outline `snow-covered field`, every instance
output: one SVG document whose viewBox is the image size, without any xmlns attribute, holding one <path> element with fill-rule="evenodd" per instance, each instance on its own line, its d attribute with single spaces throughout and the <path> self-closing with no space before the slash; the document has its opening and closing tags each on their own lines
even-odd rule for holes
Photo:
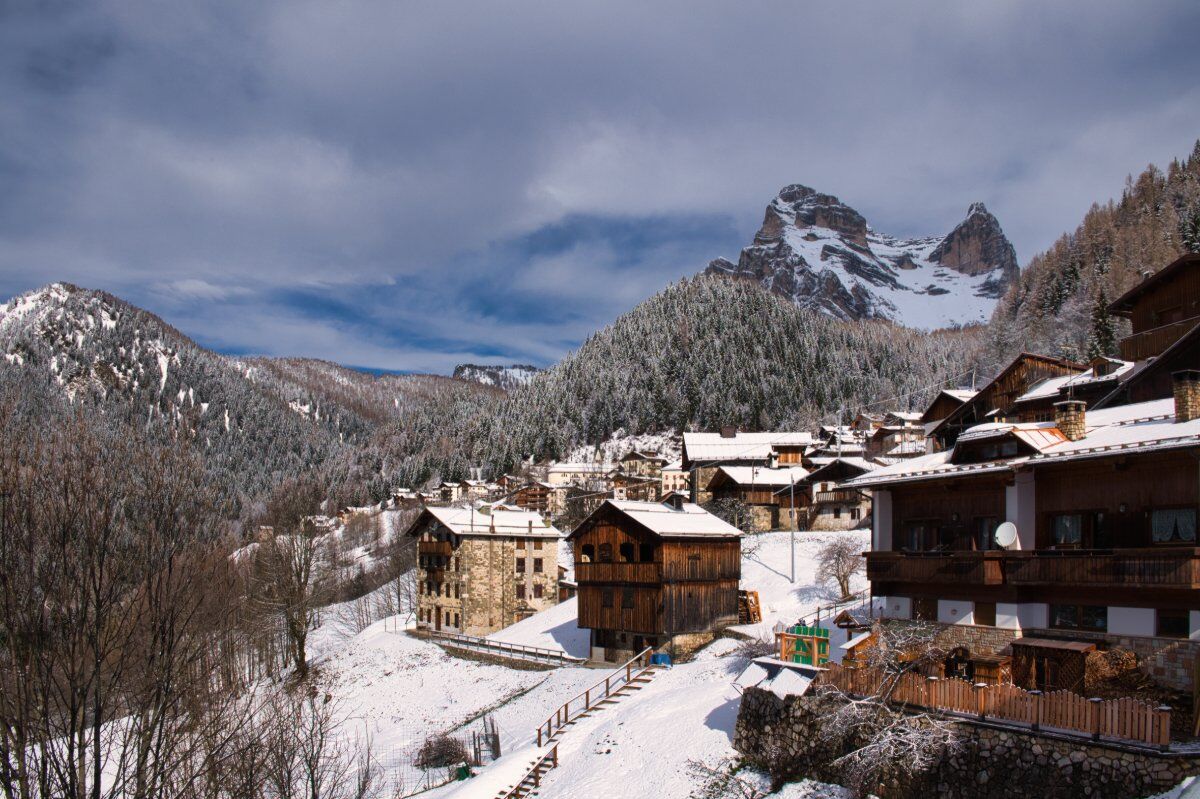
<svg viewBox="0 0 1200 799">
<path fill-rule="evenodd" d="M 347 733 L 368 738 L 383 768 L 399 769 L 417 744 L 432 734 L 470 728 L 488 713 L 499 728 L 504 756 L 467 782 L 448 785 L 421 795 L 432 799 L 495 796 L 496 791 L 513 783 L 536 753 L 535 730 L 565 701 L 604 678 L 606 671 L 572 666 L 548 671 L 525 670 L 461 658 L 405 633 L 406 619 L 387 618 L 358 633 L 337 622 L 337 607 L 323 614 L 328 623 L 313 633 L 314 663 L 321 685 L 347 721 Z M 646 688 L 571 727 L 559 742 L 560 767 L 546 776 L 540 797 L 643 796 L 685 799 L 697 789 L 699 777 L 689 764 L 722 765 L 737 757 L 731 744 L 739 697 L 732 683 L 743 664 L 735 641 L 725 637 L 700 652 L 694 660 L 658 673 Z M 834 592 L 815 583 L 815 556 L 825 541 L 844 533 L 797 533 L 796 538 L 796 583 L 789 582 L 790 533 L 771 533 L 747 538 L 742 587 L 759 591 L 766 619 L 746 631 L 767 636 L 775 623 L 811 619 L 817 606 L 829 604 Z M 587 654 L 587 632 L 576 625 L 574 600 L 558 605 L 493 635 L 496 639 L 554 647 L 580 657 Z M 788 787 L 781 797 L 841 797 L 839 788 L 810 783 Z"/>
</svg>

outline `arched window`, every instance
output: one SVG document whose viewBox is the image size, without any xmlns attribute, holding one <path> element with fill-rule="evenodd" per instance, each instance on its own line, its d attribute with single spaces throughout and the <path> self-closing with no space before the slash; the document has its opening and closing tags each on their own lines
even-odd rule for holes
<svg viewBox="0 0 1200 799">
<path fill-rule="evenodd" d="M 613 561 L 613 551 L 610 543 L 603 543 L 599 545 L 599 556 L 598 558 L 599 562 L 606 563 Z"/>
</svg>

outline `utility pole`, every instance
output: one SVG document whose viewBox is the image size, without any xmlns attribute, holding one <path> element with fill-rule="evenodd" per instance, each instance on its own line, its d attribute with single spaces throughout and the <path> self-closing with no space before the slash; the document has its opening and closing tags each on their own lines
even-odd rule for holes
<svg viewBox="0 0 1200 799">
<path fill-rule="evenodd" d="M 790 560 L 791 565 L 789 582 L 795 584 L 795 547 L 797 523 L 797 510 L 795 504 L 795 476 L 793 471 L 790 475 L 790 500 L 792 519 L 790 542 L 791 555 Z"/>
</svg>

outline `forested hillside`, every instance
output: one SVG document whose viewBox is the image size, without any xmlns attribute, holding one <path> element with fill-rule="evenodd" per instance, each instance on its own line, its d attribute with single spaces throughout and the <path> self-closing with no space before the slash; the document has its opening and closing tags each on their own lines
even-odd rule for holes
<svg viewBox="0 0 1200 799">
<path fill-rule="evenodd" d="M 1156 271 L 1187 251 L 1200 251 L 1200 141 L 1190 157 L 1173 161 L 1164 171 L 1152 165 L 1135 178 L 1128 179 L 1120 200 L 1094 205 L 1076 230 L 1061 237 L 1051 248 L 1033 258 L 1001 301 L 991 321 L 991 340 L 986 365 L 994 369 L 1023 349 L 1078 358 L 1098 354 L 1114 354 L 1123 321 L 1106 317 L 1105 306 L 1141 279 L 1142 270 Z"/>
</svg>

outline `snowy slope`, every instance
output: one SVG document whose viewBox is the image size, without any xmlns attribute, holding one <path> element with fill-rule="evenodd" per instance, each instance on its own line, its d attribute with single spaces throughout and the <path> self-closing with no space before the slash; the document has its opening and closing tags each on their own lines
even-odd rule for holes
<svg viewBox="0 0 1200 799">
<path fill-rule="evenodd" d="M 820 194 L 805 186 L 786 186 L 767 208 L 766 218 L 752 245 L 742 250 L 737 264 L 719 258 L 710 264 L 708 272 L 753 280 L 801 305 L 844 319 L 880 318 L 926 330 L 987 321 L 999 297 L 1019 272 L 1014 251 L 996 220 L 980 202 L 970 206 L 966 219 L 947 235 L 903 240 L 873 231 L 859 213 L 832 196 Z"/>
<path fill-rule="evenodd" d="M 510 390 L 529 383 L 540 370 L 536 367 L 531 365 L 516 364 L 508 366 L 469 364 L 459 364 L 454 370 L 452 377 L 506 390 Z"/>
</svg>

